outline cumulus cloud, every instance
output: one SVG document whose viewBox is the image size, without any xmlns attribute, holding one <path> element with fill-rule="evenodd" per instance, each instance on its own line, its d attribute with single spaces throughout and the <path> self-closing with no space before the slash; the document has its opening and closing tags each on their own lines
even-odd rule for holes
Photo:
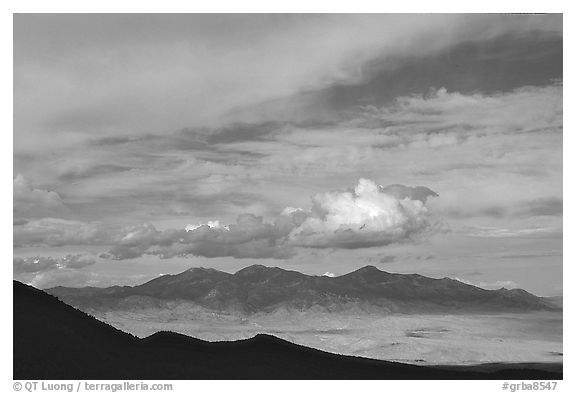
<svg viewBox="0 0 576 393">
<path fill-rule="evenodd" d="M 406 240 L 429 228 L 428 211 L 423 201 L 414 198 L 408 194 L 400 194 L 389 191 L 370 180 L 361 179 L 354 190 L 343 192 L 330 192 L 316 195 L 313 199 L 313 205 L 305 220 L 288 234 L 289 243 L 301 246 L 312 247 L 358 248 L 385 245 Z"/>
<path fill-rule="evenodd" d="M 13 208 L 14 216 L 19 218 L 26 217 L 36 217 L 57 216 L 67 211 L 67 210 L 59 194 L 53 191 L 33 188 L 25 178 L 20 173 L 13 179 Z"/>
<path fill-rule="evenodd" d="M 13 260 L 13 270 L 15 274 L 28 273 L 35 273 L 44 272 L 57 269 L 80 269 L 93 264 L 97 262 L 94 256 L 87 254 L 70 254 L 63 257 L 44 257 L 40 256 L 26 257 L 15 257 Z"/>
<path fill-rule="evenodd" d="M 217 220 L 213 221 L 209 221 L 205 224 L 202 223 L 198 224 L 187 224 L 185 228 L 186 232 L 192 231 L 199 228 L 204 225 L 206 225 L 211 228 L 213 228 L 229 230 L 229 227 L 225 225 L 219 224 L 221 223 Z"/>
<path fill-rule="evenodd" d="M 146 254 L 158 255 L 162 258 L 189 255 L 209 257 L 231 256 L 237 258 L 291 258 L 298 247 L 321 248 L 357 248 L 383 246 L 393 243 L 413 240 L 419 235 L 433 228 L 429 213 L 425 205 L 426 197 L 438 195 L 425 187 L 407 187 L 399 185 L 383 188 L 371 180 L 361 179 L 353 190 L 321 193 L 313 197 L 311 209 L 287 208 L 273 221 L 267 222 L 261 217 L 250 214 L 241 214 L 234 223 L 225 226 L 218 221 L 210 221 L 205 224 L 188 224 L 185 229 L 160 231 L 150 224 L 122 229 L 108 255 L 114 259 L 130 259 Z"/>
</svg>

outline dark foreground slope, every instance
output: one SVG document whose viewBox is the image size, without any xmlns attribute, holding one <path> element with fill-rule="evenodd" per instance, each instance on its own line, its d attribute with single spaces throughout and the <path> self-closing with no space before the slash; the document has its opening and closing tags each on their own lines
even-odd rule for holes
<svg viewBox="0 0 576 393">
<path fill-rule="evenodd" d="M 290 343 L 269 335 L 259 335 L 251 339 L 232 342 L 210 343 L 174 333 L 164 332 L 155 334 L 145 339 L 140 339 L 118 330 L 65 304 L 44 292 L 15 281 L 14 286 L 14 379 L 509 379 L 562 379 L 562 365 L 495 365 L 461 368 L 431 368 L 332 354 Z"/>
</svg>

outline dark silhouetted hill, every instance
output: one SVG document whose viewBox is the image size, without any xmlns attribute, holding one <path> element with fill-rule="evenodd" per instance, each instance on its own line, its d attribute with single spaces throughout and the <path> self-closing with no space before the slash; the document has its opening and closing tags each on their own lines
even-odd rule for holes
<svg viewBox="0 0 576 393">
<path fill-rule="evenodd" d="M 331 312 L 354 308 L 361 311 L 393 313 L 466 313 L 489 312 L 522 312 L 542 310 L 560 310 L 557 305 L 520 289 L 487 290 L 447 278 L 435 279 L 415 274 L 396 274 L 382 271 L 371 265 L 339 277 L 312 276 L 275 267 L 252 265 L 232 274 L 211 269 L 193 268 L 176 275 L 165 275 L 135 287 L 85 288 L 74 288 L 56 287 L 47 291 L 67 303 L 84 310 L 99 310 L 162 306 L 163 301 L 184 300 L 212 310 L 221 311 L 234 311 L 248 314 L 262 312 L 271 312 L 280 308 L 303 310 L 314 307 Z"/>
<path fill-rule="evenodd" d="M 294 344 L 269 335 L 259 335 L 247 340 L 211 343 L 174 333 L 162 332 L 140 339 L 118 330 L 63 303 L 53 296 L 14 280 L 13 286 L 14 328 L 14 362 L 13 377 L 18 380 L 57 379 L 508 379 L 562 379 L 562 365 L 492 365 L 461 368 L 425 367 L 332 354 Z"/>
</svg>

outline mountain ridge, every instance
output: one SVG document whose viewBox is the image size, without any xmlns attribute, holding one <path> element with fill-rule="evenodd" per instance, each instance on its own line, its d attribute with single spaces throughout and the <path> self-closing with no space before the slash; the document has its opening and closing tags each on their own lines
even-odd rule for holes
<svg viewBox="0 0 576 393">
<path fill-rule="evenodd" d="M 352 306 L 372 312 L 394 313 L 475 312 L 520 312 L 544 310 L 560 310 L 558 306 L 523 290 L 488 290 L 445 277 L 440 279 L 426 277 L 418 274 L 389 273 L 369 265 L 343 275 L 334 277 L 308 275 L 295 271 L 261 265 L 252 265 L 239 270 L 233 274 L 210 268 L 192 268 L 178 274 L 161 276 L 139 285 L 102 288 L 89 287 L 81 288 L 56 287 L 45 290 L 67 303 L 84 310 L 101 310 L 122 308 L 127 305 L 126 299 L 133 299 L 128 304 L 134 305 L 135 299 L 141 299 L 145 304 L 158 304 L 168 301 L 185 301 L 214 311 L 230 311 L 250 314 L 273 311 L 282 307 L 301 311 L 316 307 L 331 312 L 348 309 Z"/>
</svg>

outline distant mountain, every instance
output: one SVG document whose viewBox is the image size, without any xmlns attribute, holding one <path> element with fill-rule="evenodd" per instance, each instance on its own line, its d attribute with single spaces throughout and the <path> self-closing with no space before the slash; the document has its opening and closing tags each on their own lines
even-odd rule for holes
<svg viewBox="0 0 576 393">
<path fill-rule="evenodd" d="M 348 274 L 336 277 L 312 276 L 275 267 L 254 265 L 230 274 L 213 269 L 193 268 L 176 275 L 165 275 L 135 287 L 79 288 L 56 287 L 46 291 L 67 303 L 84 310 L 102 310 L 160 307 L 167 301 L 186 301 L 211 310 L 249 314 L 272 312 L 279 309 L 302 310 L 314 309 L 328 312 L 349 311 L 379 313 L 461 313 L 490 312 L 523 312 L 539 310 L 559 310 L 557 305 L 520 289 L 486 290 L 448 278 L 434 279 L 415 274 L 395 274 L 382 271 L 373 266 L 367 266 Z"/>
<path fill-rule="evenodd" d="M 563 308 L 563 296 L 554 296 L 550 297 L 547 297 L 541 298 L 545 301 L 554 306 L 559 308 Z"/>
<path fill-rule="evenodd" d="M 14 280 L 13 287 L 13 378 L 17 380 L 62 379 L 308 379 L 542 379 L 562 380 L 562 364 L 493 364 L 482 366 L 454 367 L 426 367 L 332 354 L 294 344 L 269 335 L 259 335 L 247 340 L 211 343 L 174 333 L 166 332 L 157 333 L 144 339 L 140 339 L 118 330 L 65 304 L 44 292 Z M 242 274 L 253 272 L 264 279 L 254 268 Z M 207 272 L 210 277 L 219 273 Z"/>
</svg>

